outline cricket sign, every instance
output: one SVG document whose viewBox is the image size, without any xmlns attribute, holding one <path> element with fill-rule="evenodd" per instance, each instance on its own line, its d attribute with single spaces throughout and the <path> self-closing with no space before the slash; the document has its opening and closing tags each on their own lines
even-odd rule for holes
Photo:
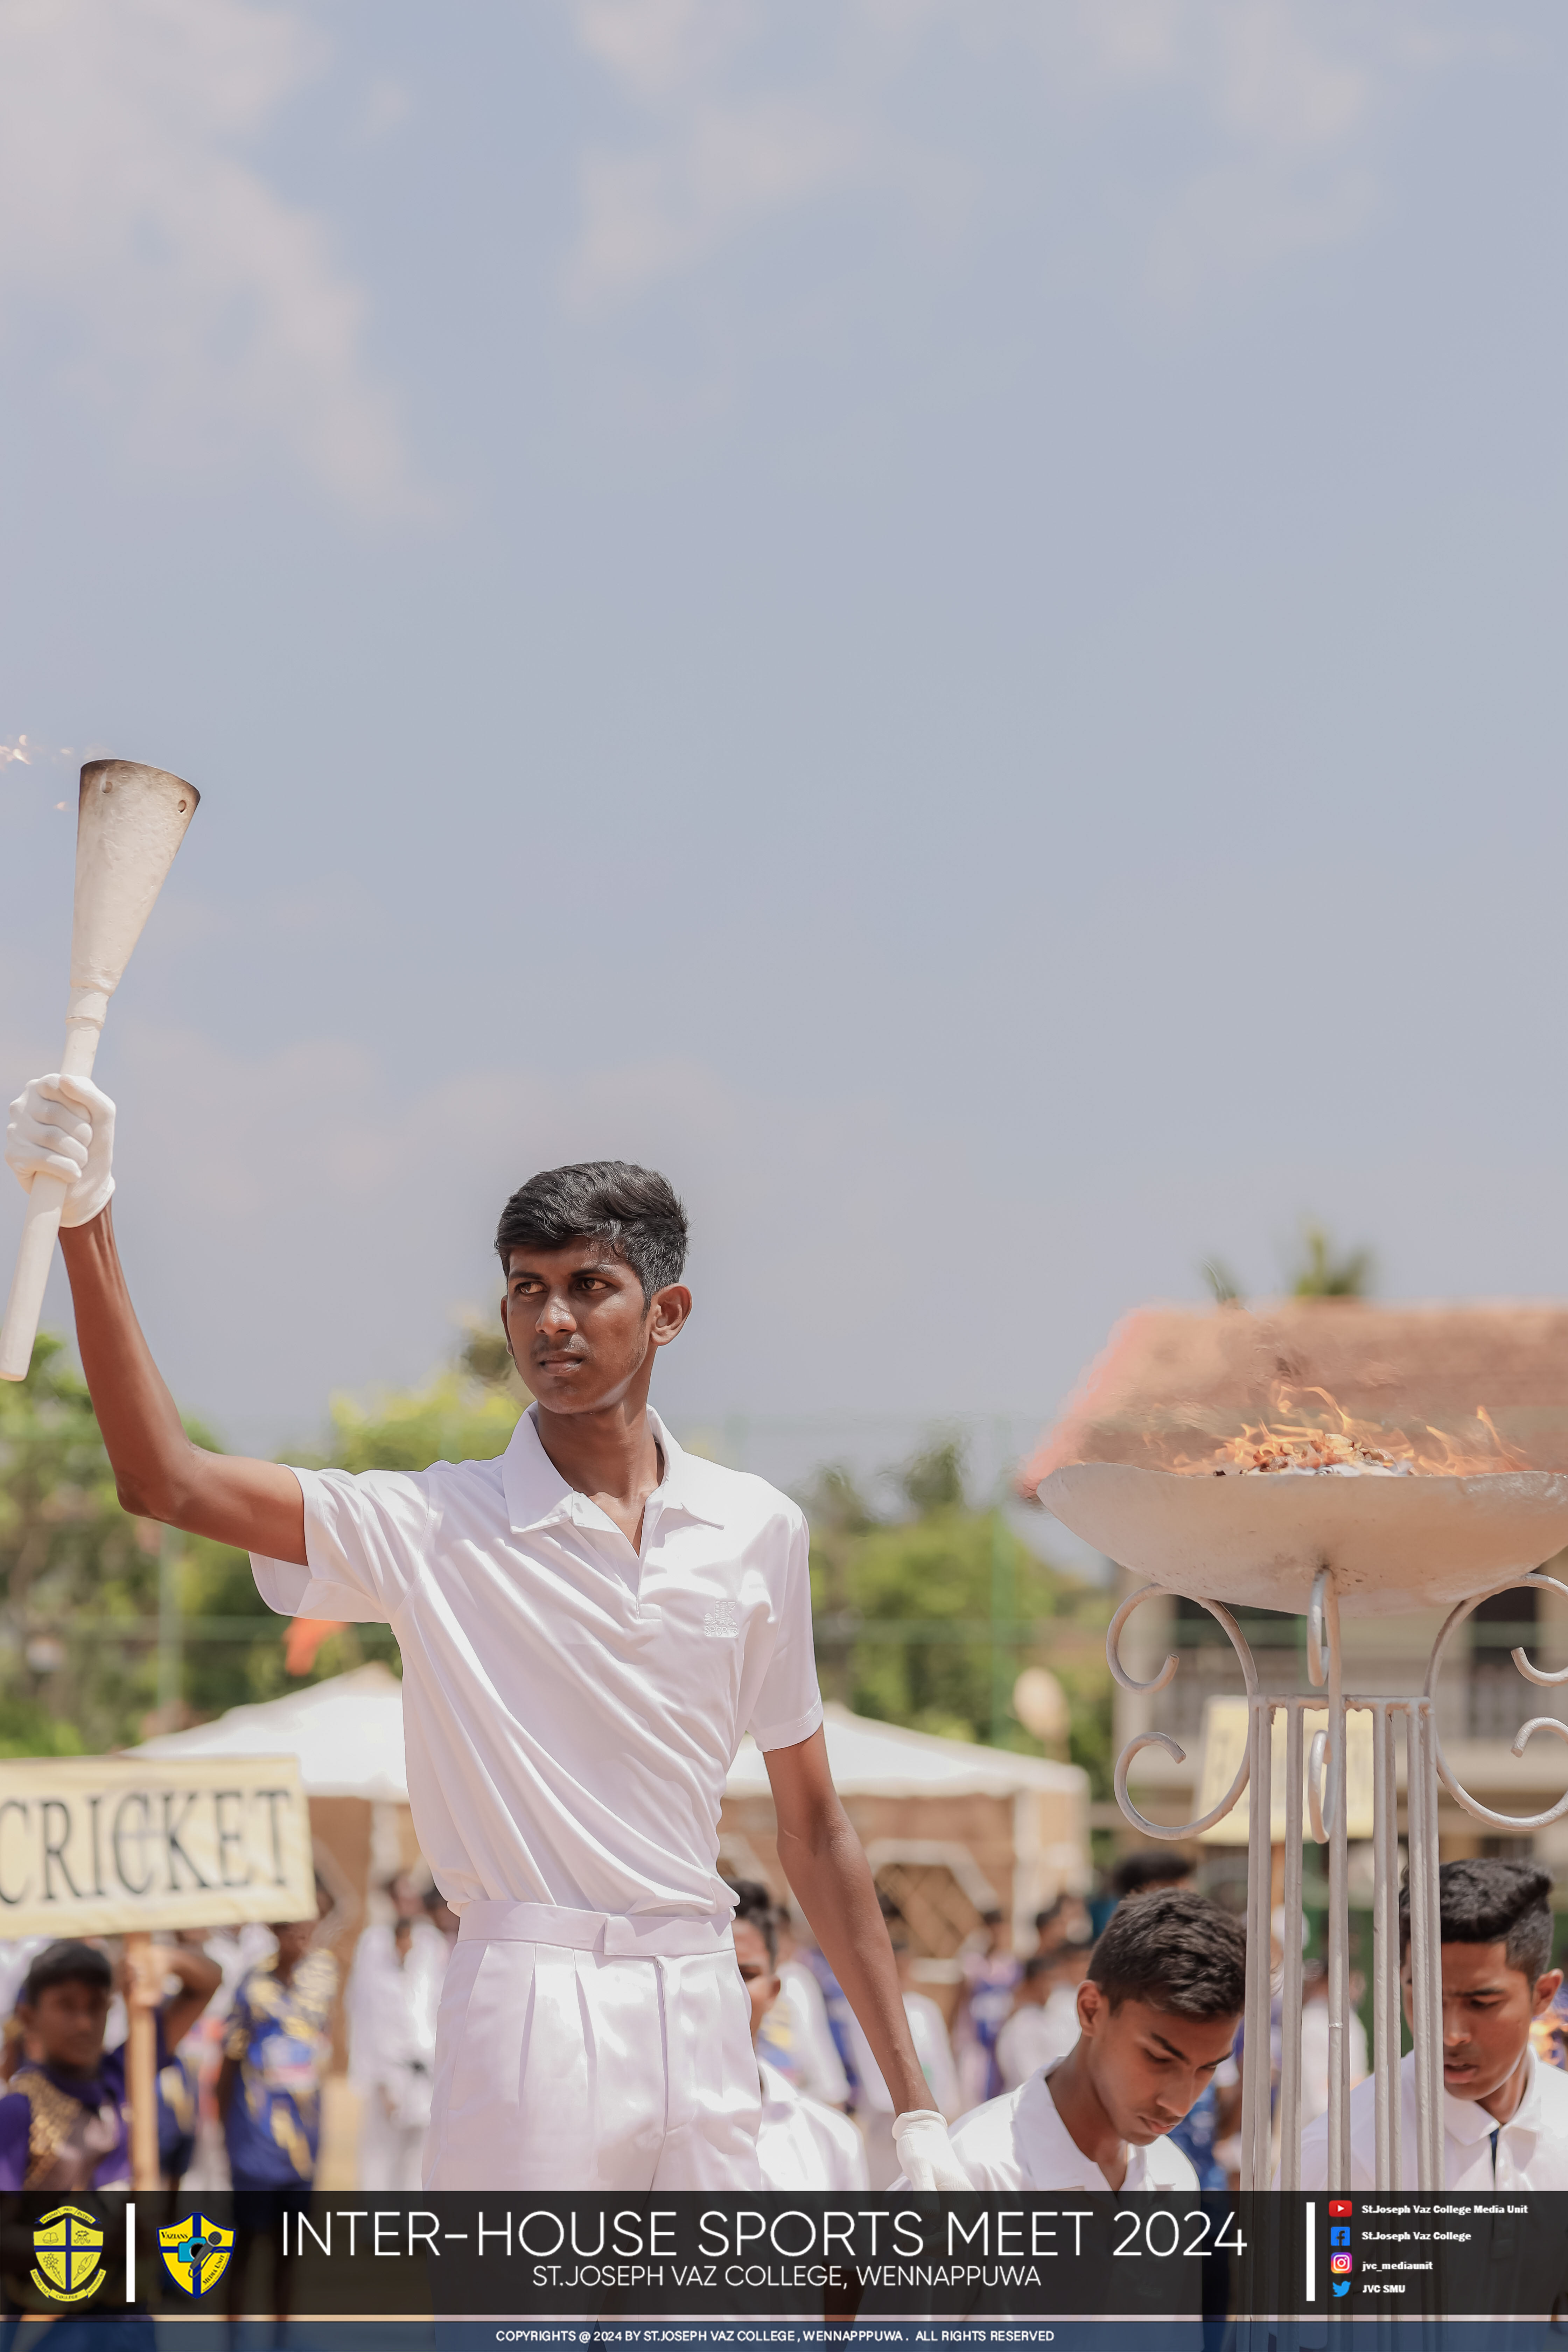
<svg viewBox="0 0 1568 2352">
<path fill-rule="evenodd" d="M 129 1757 L 33 1759 L 0 1762 L 0 1938 L 115 1935 L 247 1922 L 314 1918 L 316 1906 L 309 1814 L 296 1758 Z"/>
</svg>

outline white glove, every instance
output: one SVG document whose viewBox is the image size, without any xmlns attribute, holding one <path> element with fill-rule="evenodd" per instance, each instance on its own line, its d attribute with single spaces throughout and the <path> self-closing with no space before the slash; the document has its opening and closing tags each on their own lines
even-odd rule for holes
<svg viewBox="0 0 1568 2352">
<path fill-rule="evenodd" d="M 904 2179 L 911 2189 L 947 2192 L 968 2191 L 973 2185 L 952 2148 L 945 2118 L 936 2110 L 915 2110 L 894 2118 L 891 2134 Z"/>
<path fill-rule="evenodd" d="M 30 1192 L 35 1176 L 43 1171 L 69 1186 L 61 1212 L 61 1225 L 69 1228 L 88 1223 L 101 1213 L 114 1189 L 111 1163 L 115 1108 L 110 1097 L 86 1079 L 52 1074 L 32 1080 L 10 1105 L 5 1158 L 25 1190 Z"/>
</svg>

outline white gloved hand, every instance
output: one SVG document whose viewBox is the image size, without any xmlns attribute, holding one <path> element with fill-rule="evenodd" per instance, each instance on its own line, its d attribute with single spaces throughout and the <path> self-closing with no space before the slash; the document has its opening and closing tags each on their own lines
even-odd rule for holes
<svg viewBox="0 0 1568 2352">
<path fill-rule="evenodd" d="M 904 2179 L 911 2189 L 952 2192 L 971 2190 L 973 2184 L 952 2147 L 945 2118 L 937 2110 L 914 2110 L 895 2117 L 892 2127 L 893 2145 L 900 2160 Z"/>
<path fill-rule="evenodd" d="M 115 1188 L 111 1169 L 115 1106 L 109 1097 L 86 1079 L 52 1074 L 32 1080 L 10 1105 L 5 1157 L 25 1190 L 30 1192 L 35 1176 L 43 1171 L 68 1185 L 60 1217 L 63 1227 L 85 1225 L 100 1213 Z"/>
</svg>

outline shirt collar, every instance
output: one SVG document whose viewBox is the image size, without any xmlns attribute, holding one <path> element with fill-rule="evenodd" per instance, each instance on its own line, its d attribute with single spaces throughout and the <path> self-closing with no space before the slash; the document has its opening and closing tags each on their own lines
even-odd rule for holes
<svg viewBox="0 0 1568 2352">
<path fill-rule="evenodd" d="M 1463 2100 L 1443 2092 L 1445 2134 L 1461 2146 L 1475 2146 L 1500 2130 L 1510 2132 L 1521 2129 L 1534 2133 L 1540 2129 L 1538 2075 L 1538 2060 L 1533 2048 L 1527 2046 L 1525 2083 L 1520 2101 L 1511 2116 L 1502 2126 L 1478 2102 Z M 1414 2084 L 1414 2052 L 1406 2053 L 1403 2065 Z"/>
<path fill-rule="evenodd" d="M 512 1532 L 521 1534 L 560 1520 L 602 1523 L 603 1516 L 588 1497 L 567 1485 L 543 1448 L 537 1431 L 537 1408 L 531 1405 L 520 1419 L 502 1458 L 502 1482 Z M 705 1496 L 705 1465 L 681 1448 L 650 1407 L 647 1420 L 664 1457 L 664 1475 L 647 1507 L 660 1514 L 674 1510 L 709 1525 L 722 1525 L 723 1514 Z"/>
<path fill-rule="evenodd" d="M 1077 2145 L 1057 2106 L 1047 2084 L 1049 2077 L 1064 2061 L 1060 2059 L 1027 2080 L 1016 2114 L 1015 2131 L 1030 2186 L 1089 2186 L 1089 2177 L 1100 2187 L 1106 2186 L 1099 2168 Z"/>
</svg>

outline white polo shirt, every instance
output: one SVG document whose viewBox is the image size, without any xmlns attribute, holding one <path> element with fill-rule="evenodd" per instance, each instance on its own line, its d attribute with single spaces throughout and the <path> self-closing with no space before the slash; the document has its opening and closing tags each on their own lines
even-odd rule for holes
<svg viewBox="0 0 1568 2352">
<path fill-rule="evenodd" d="M 865 2147 L 859 2132 L 851 2119 L 803 2093 L 773 2065 L 759 2061 L 763 2104 L 756 2150 L 763 2189 L 795 2192 L 819 2189 L 841 2194 L 865 2191 L 868 2186 Z"/>
<path fill-rule="evenodd" d="M 805 1740 L 823 1719 L 813 1653 L 806 1522 L 796 1506 L 764 1482 L 685 1454 L 650 1412 L 666 1468 L 645 1508 L 640 1555 L 605 1513 L 563 1481 L 542 1446 L 531 1410 L 499 1460 L 436 1465 L 421 1474 L 295 1470 L 304 1496 L 308 1568 L 252 1556 L 257 1589 L 272 1610 L 310 1618 L 390 1624 L 400 1642 L 409 1800 L 420 1847 L 449 1904 L 530 1901 L 595 1913 L 727 1921 L 733 1901 L 717 1876 L 717 1824 L 727 1773 L 745 1730 L 763 1750 Z"/>
<path fill-rule="evenodd" d="M 976 2189 L 1015 2191 L 1023 2189 L 1104 2191 L 1110 2185 L 1097 2164 L 1078 2147 L 1057 2108 L 1047 2084 L 1056 2065 L 1030 2075 L 1018 2088 L 974 2108 L 952 2127 L 951 2144 Z M 1129 2145 L 1127 2168 L 1121 2189 L 1127 2191 L 1196 2191 L 1198 2181 L 1192 2163 L 1167 2136 L 1143 2146 Z"/>
<path fill-rule="evenodd" d="M 1568 2190 L 1568 2073 L 1542 2063 L 1532 2048 L 1529 2050 L 1524 2091 L 1513 2116 L 1502 2126 L 1479 2104 L 1441 2094 L 1444 2130 L 1444 2189 L 1489 2192 L 1493 2189 Z M 1375 2185 L 1375 2083 L 1370 2076 L 1351 2091 L 1352 2188 L 1371 2190 Z M 1402 2187 L 1414 2189 L 1417 2180 L 1414 2053 L 1406 2053 L 1400 2067 Z M 1328 2122 L 1325 2115 L 1311 2122 L 1301 2134 L 1301 2189 L 1321 2189 L 1328 2184 Z"/>
</svg>

